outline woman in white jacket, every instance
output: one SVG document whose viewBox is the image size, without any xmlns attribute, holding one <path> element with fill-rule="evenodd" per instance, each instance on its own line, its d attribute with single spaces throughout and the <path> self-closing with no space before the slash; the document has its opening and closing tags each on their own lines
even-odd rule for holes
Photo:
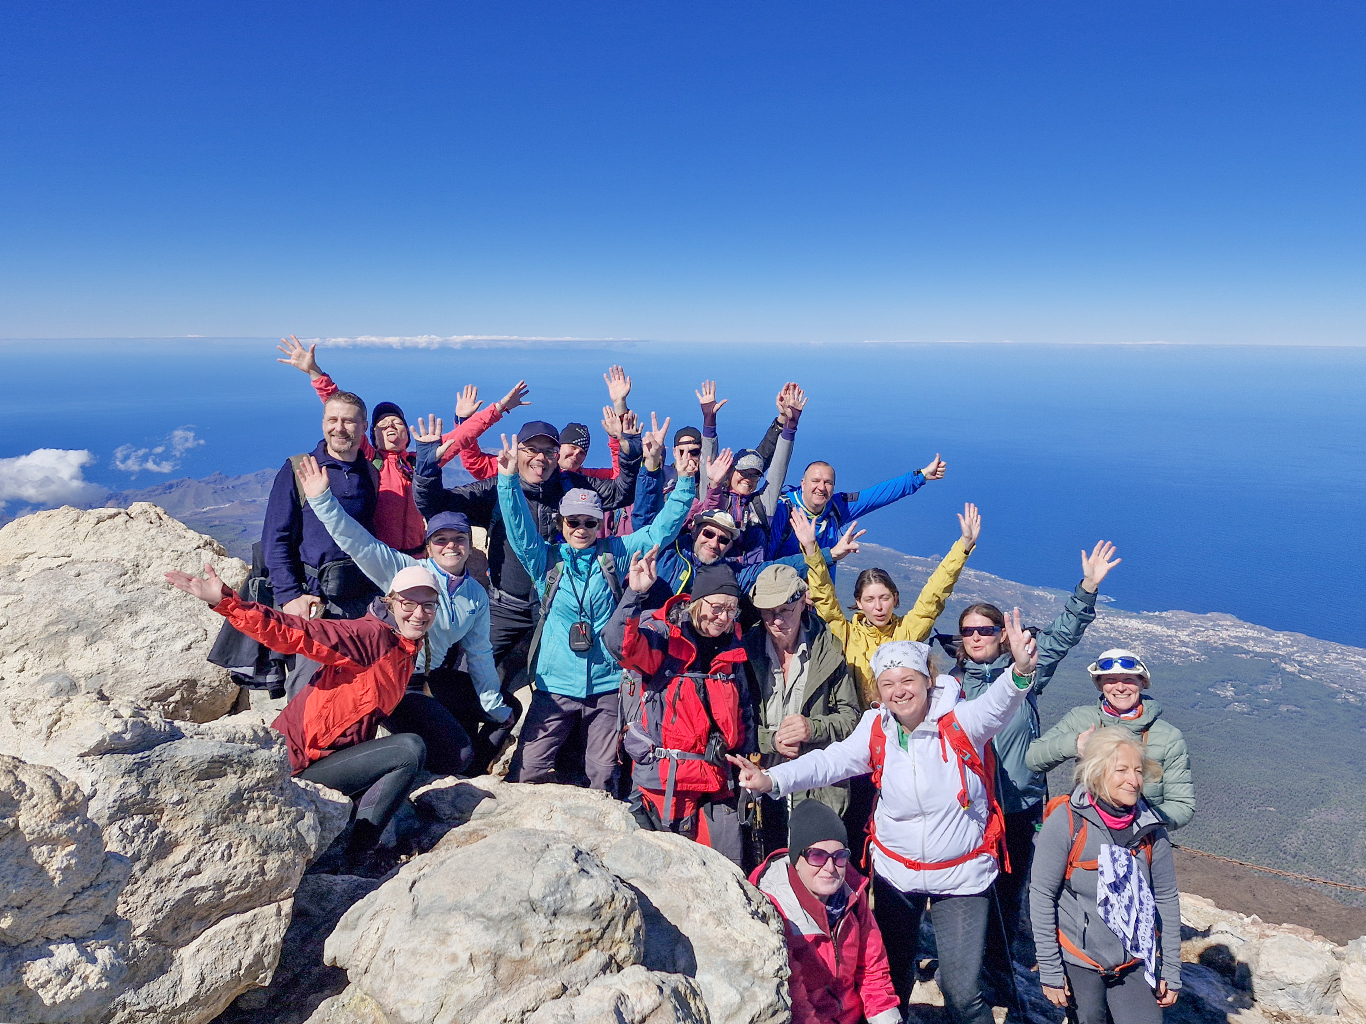
<svg viewBox="0 0 1366 1024">
<path fill-rule="evenodd" d="M 957 683 L 947 674 L 934 678 L 927 645 L 906 640 L 882 644 L 869 665 L 877 681 L 880 703 L 865 713 L 852 736 L 766 770 L 733 756 L 741 785 L 752 791 L 777 795 L 827 786 L 872 771 L 879 788 L 871 836 L 875 913 L 885 940 L 895 988 L 905 1010 L 913 983 L 920 919 L 928 904 L 938 944 L 940 983 L 951 1018 L 962 1024 L 992 1024 L 991 1010 L 983 998 L 979 980 L 988 916 L 990 889 L 998 873 L 1004 823 L 989 787 L 995 769 L 988 742 L 1010 720 L 1030 689 L 1038 655 L 1033 637 L 1021 629 L 1018 609 L 1005 622 L 1015 664 L 974 701 L 960 701 Z"/>
</svg>

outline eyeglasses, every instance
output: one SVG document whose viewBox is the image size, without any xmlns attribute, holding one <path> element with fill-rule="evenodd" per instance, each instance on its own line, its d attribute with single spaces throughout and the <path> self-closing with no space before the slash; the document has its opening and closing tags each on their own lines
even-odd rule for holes
<svg viewBox="0 0 1366 1024">
<path fill-rule="evenodd" d="M 836 867 L 840 869 L 847 867 L 852 854 L 848 848 L 833 852 L 815 847 L 807 849 L 802 855 L 812 867 L 819 868 L 823 867 L 829 860 L 833 859 Z"/>
<path fill-rule="evenodd" d="M 566 526 L 571 529 L 578 530 L 596 530 L 599 526 L 602 520 L 588 517 L 566 517 L 564 521 Z"/>
<path fill-rule="evenodd" d="M 733 605 L 728 603 L 722 604 L 716 602 L 709 598 L 700 599 L 715 616 L 733 617 L 737 615 L 739 610 L 738 603 Z"/>
<path fill-rule="evenodd" d="M 432 615 L 436 610 L 438 606 L 438 602 L 434 601 L 424 602 L 414 602 L 401 598 L 394 598 L 395 604 L 406 614 L 411 614 L 420 608 L 425 612 Z"/>
<path fill-rule="evenodd" d="M 528 445 L 520 445 L 519 447 L 531 458 L 541 457 L 547 459 L 558 457 L 559 452 L 557 448 L 545 448 L 535 447 Z"/>
<path fill-rule="evenodd" d="M 961 627 L 961 636 L 965 638 L 969 636 L 979 636 L 984 637 L 995 636 L 1001 633 L 1003 627 L 995 625 L 989 626 L 969 626 Z"/>
<path fill-rule="evenodd" d="M 717 530 L 711 527 L 703 527 L 699 532 L 701 538 L 708 540 L 720 540 L 727 545 L 733 542 L 733 538 L 729 533 Z"/>
<path fill-rule="evenodd" d="M 1116 658 L 1107 658 L 1099 659 L 1096 664 L 1098 671 L 1107 672 L 1115 668 L 1131 671 L 1145 668 L 1141 660 L 1133 657 L 1120 657 Z"/>
</svg>

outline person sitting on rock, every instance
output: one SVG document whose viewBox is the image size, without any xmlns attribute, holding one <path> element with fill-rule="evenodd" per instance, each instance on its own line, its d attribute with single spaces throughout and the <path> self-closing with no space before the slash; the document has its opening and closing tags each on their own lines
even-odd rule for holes
<svg viewBox="0 0 1366 1024">
<path fill-rule="evenodd" d="M 1164 1009 L 1175 1004 L 1181 984 L 1181 928 L 1179 895 L 1171 845 L 1164 820 L 1142 797 L 1146 784 L 1161 773 L 1129 729 L 1118 725 L 1101 728 L 1089 737 L 1075 771 L 1076 786 L 1071 795 L 1053 799 L 1037 838 L 1030 885 L 1030 913 L 1043 993 L 1058 1008 L 1074 1000 L 1079 1024 L 1161 1024 Z"/>
<path fill-rule="evenodd" d="M 1030 770 L 1047 773 L 1070 758 L 1084 756 L 1087 742 L 1099 727 L 1122 726 L 1128 729 L 1142 745 L 1146 757 L 1158 763 L 1161 775 L 1144 778 L 1143 797 L 1148 806 L 1161 815 L 1170 831 L 1185 825 L 1194 817 L 1195 799 L 1188 748 L 1180 729 L 1161 718 L 1163 707 L 1146 693 L 1150 685 L 1150 671 L 1140 657 L 1127 649 L 1113 649 L 1103 652 L 1087 669 L 1100 694 L 1095 704 L 1073 708 L 1044 735 L 1030 744 L 1025 757 Z"/>
<path fill-rule="evenodd" d="M 854 869 L 845 826 L 834 810 L 817 800 L 804 800 L 792 810 L 788 848 L 777 850 L 750 875 L 750 882 L 768 897 L 782 917 L 790 964 L 789 986 L 792 1005 L 792 1024 L 901 1024 L 899 1001 L 893 985 L 881 933 L 869 903 L 869 882 Z"/>
<path fill-rule="evenodd" d="M 745 849 L 727 752 L 747 754 L 757 749 L 744 665 L 746 655 L 737 626 L 740 592 L 732 569 L 720 564 L 700 568 L 690 594 L 673 597 L 661 608 L 642 618 L 643 598 L 657 579 L 657 549 L 632 555 L 628 585 L 605 629 L 605 643 L 630 676 L 622 688 L 621 718 L 626 727 L 623 747 L 632 760 L 633 802 L 640 804 L 637 819 L 653 830 L 674 832 L 716 849 L 741 866 Z"/>
<path fill-rule="evenodd" d="M 758 748 L 763 766 L 778 764 L 848 737 L 857 725 L 862 710 L 854 678 L 839 641 L 807 604 L 807 584 L 790 565 L 771 565 L 760 572 L 749 595 L 762 620 L 745 633 L 743 640 L 751 673 L 758 723 Z M 815 791 L 793 793 L 782 799 L 761 798 L 760 810 L 764 851 L 774 850 L 787 842 L 789 810 L 814 797 L 842 815 L 849 807 L 849 785 L 843 783 Z"/>
<path fill-rule="evenodd" d="M 424 524 L 414 500 L 412 481 L 415 457 L 409 450 L 410 434 L 402 408 L 391 402 L 381 402 L 374 408 L 369 439 L 362 438 L 359 447 L 360 457 L 374 462 L 378 471 L 378 486 L 374 519 L 374 536 L 395 549 L 419 558 L 424 552 Z M 507 413 L 523 404 L 528 390 L 524 381 L 520 381 L 508 394 L 482 412 L 473 412 L 440 438 L 443 443 L 438 456 L 438 464 L 444 466 L 455 457 L 457 450 L 474 440 Z M 276 361 L 291 365 L 307 374 L 319 398 L 325 404 L 341 390 L 329 375 L 321 370 L 316 359 L 316 343 L 306 348 L 292 335 L 276 347 L 286 356 Z M 440 420 L 435 420 L 435 431 L 440 434 Z"/>
<path fill-rule="evenodd" d="M 364 862 L 424 765 L 428 748 L 421 735 L 403 726 L 412 719 L 431 720 L 444 711 L 432 698 L 405 692 L 420 653 L 428 666 L 432 653 L 427 636 L 439 608 L 439 584 L 431 570 L 417 565 L 404 568 L 393 576 L 388 593 L 370 614 L 355 620 L 320 620 L 289 614 L 259 603 L 241 601 L 206 564 L 206 579 L 175 571 L 164 574 L 171 584 L 202 600 L 241 631 L 270 648 L 285 653 L 303 653 L 322 664 L 320 672 L 284 707 L 271 726 L 284 736 L 294 776 L 341 791 L 357 801 L 354 827 L 346 852 L 346 864 L 353 869 Z M 393 734 L 379 739 L 376 732 L 383 723 Z M 408 705 L 402 722 L 394 717 L 402 704 Z"/>
<path fill-rule="evenodd" d="M 534 680 L 532 702 L 519 740 L 520 782 L 553 781 L 558 750 L 581 721 L 586 734 L 584 762 L 591 788 L 608 790 L 617 774 L 619 666 L 604 642 L 603 630 L 616 608 L 621 590 L 619 569 L 631 555 L 673 541 L 696 495 L 696 463 L 680 466 L 680 482 L 651 526 L 626 536 L 598 539 L 604 504 L 597 491 L 582 486 L 568 486 L 559 498 L 557 522 L 549 531 L 529 504 L 523 472 L 523 447 L 515 434 L 510 444 L 504 435 L 497 484 L 498 508 L 509 548 L 541 599 L 540 622 L 528 656 L 528 672 Z M 564 537 L 549 543 L 542 531 Z M 611 484 L 623 483 L 626 473 Z"/>
<path fill-rule="evenodd" d="M 489 639 L 489 603 L 486 591 L 465 572 L 471 545 L 471 529 L 466 515 L 453 512 L 437 513 L 426 526 L 426 557 L 420 561 L 376 539 L 345 512 L 328 487 L 329 480 L 312 457 L 306 457 L 299 465 L 299 478 L 312 510 L 338 545 L 380 589 L 387 592 L 396 574 L 415 564 L 430 570 L 441 584 L 437 614 L 428 634 L 433 669 L 413 678 L 410 688 L 427 689 L 475 739 L 475 769 L 482 774 L 496 755 L 514 720 L 514 710 L 504 701 Z M 429 750 L 429 765 L 433 771 L 454 770 L 448 765 L 441 765 Z M 463 655 L 463 671 L 454 667 L 456 655 Z"/>
</svg>

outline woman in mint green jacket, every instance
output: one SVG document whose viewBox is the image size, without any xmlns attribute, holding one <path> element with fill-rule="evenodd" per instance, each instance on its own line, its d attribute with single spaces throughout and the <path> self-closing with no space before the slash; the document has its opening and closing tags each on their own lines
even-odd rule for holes
<svg viewBox="0 0 1366 1024">
<path fill-rule="evenodd" d="M 1118 724 L 1129 729 L 1142 746 L 1146 757 L 1162 766 L 1161 777 L 1144 781 L 1143 796 L 1147 803 L 1163 817 L 1169 829 L 1179 828 L 1191 820 L 1196 806 L 1187 745 L 1181 730 L 1162 719 L 1163 707 L 1144 692 L 1150 685 L 1150 672 L 1140 657 L 1126 649 L 1114 649 L 1106 651 L 1087 669 L 1100 692 L 1096 704 L 1073 708 L 1049 731 L 1031 743 L 1026 754 L 1026 763 L 1032 771 L 1047 772 L 1070 758 L 1082 756 L 1088 739 L 1097 729 Z"/>
</svg>

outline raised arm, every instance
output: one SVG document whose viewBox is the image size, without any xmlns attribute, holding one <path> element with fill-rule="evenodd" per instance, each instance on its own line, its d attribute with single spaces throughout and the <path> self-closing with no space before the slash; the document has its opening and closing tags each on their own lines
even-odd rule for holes
<svg viewBox="0 0 1366 1024">
<path fill-rule="evenodd" d="M 916 469 L 903 475 L 886 480 L 871 487 L 846 495 L 849 517 L 858 517 L 872 512 L 913 494 L 928 481 L 943 479 L 946 469 L 946 464 L 937 453 L 931 463 L 922 469 Z"/>
<path fill-rule="evenodd" d="M 487 715 L 502 724 L 506 724 L 514 714 L 503 698 L 490 638 L 490 612 L 487 596 L 479 586 L 470 587 L 476 607 L 466 632 L 458 641 L 465 655 L 469 673 L 477 690 L 481 706 Z"/>
<path fill-rule="evenodd" d="M 299 476 L 311 508 L 338 546 L 382 592 L 387 592 L 393 578 L 402 568 L 417 564 L 416 560 L 378 540 L 348 514 L 330 490 L 328 476 L 311 455 L 300 461 Z"/>
<path fill-rule="evenodd" d="M 608 650 L 624 668 L 634 670 L 648 677 L 658 670 L 667 655 L 668 637 L 651 629 L 641 630 L 640 623 L 644 597 L 658 577 L 656 562 L 658 550 L 652 549 L 646 552 L 634 551 L 631 556 L 627 586 L 603 633 L 604 642 Z"/>
<path fill-rule="evenodd" d="M 678 535 L 686 520 L 696 495 L 697 477 L 696 458 L 689 458 L 679 469 L 678 481 L 661 511 L 648 526 L 621 539 L 627 553 L 645 550 L 652 547 L 664 548 L 671 544 Z"/>
<path fill-rule="evenodd" d="M 540 533 L 521 486 L 517 470 L 517 457 L 518 437 L 514 435 L 509 446 L 507 435 L 502 436 L 503 447 L 498 456 L 499 475 L 497 487 L 499 504 L 507 533 L 508 540 L 519 560 L 539 587 L 543 585 L 548 566 L 549 546 Z"/>
<path fill-rule="evenodd" d="M 1081 556 L 1084 577 L 1056 619 L 1038 634 L 1039 656 L 1039 674 L 1035 685 L 1036 693 L 1042 692 L 1049 682 L 1059 663 L 1081 639 L 1086 629 L 1095 618 L 1095 604 L 1100 584 L 1112 568 L 1122 560 L 1114 557 L 1115 545 L 1103 540 L 1097 543 L 1089 555 L 1083 550 Z"/>
<path fill-rule="evenodd" d="M 981 529 L 981 520 L 976 506 L 966 502 L 963 513 L 958 515 L 961 535 L 923 586 L 912 609 L 902 619 L 895 631 L 894 638 L 922 641 L 929 636 L 938 617 L 942 614 L 948 598 L 952 593 L 971 552 L 975 548 Z"/>
<path fill-rule="evenodd" d="M 1001 673 L 984 692 L 974 699 L 959 702 L 954 709 L 956 720 L 978 752 L 1009 722 L 1025 699 L 1031 687 L 1038 661 L 1037 641 L 1021 626 L 1019 608 L 1005 615 L 1005 631 L 1014 660 L 1010 671 Z M 944 677 L 949 685 L 958 685 L 949 677 Z"/>
<path fill-rule="evenodd" d="M 472 453 L 470 458 L 483 466 L 482 453 L 478 449 L 478 438 L 509 412 L 519 407 L 529 405 L 525 398 L 529 390 L 523 379 L 517 383 L 504 397 L 482 412 L 478 411 L 477 389 L 470 395 L 471 385 L 467 387 L 457 401 L 456 424 L 451 431 L 442 436 L 443 453 L 438 462 L 443 467 L 459 453 L 462 457 L 462 465 L 466 464 L 463 449 L 472 448 L 478 455 Z M 462 408 L 469 411 L 465 415 L 461 415 Z M 452 445 L 453 449 L 446 449 L 444 445 Z M 487 478 L 491 473 L 475 479 Z"/>
<path fill-rule="evenodd" d="M 276 347 L 286 357 L 277 359 L 278 362 L 291 365 L 307 374 L 318 398 L 325 405 L 328 400 L 340 390 L 331 377 L 321 370 L 316 360 L 316 342 L 306 349 L 296 337 L 291 335 L 289 339 L 281 339 L 281 344 Z M 361 457 L 368 459 L 374 457 L 374 449 L 367 435 L 362 437 L 359 447 Z"/>
<path fill-rule="evenodd" d="M 695 391 L 703 418 L 701 464 L 707 467 L 716 456 L 719 446 L 716 423 L 716 415 L 729 399 L 716 399 L 716 381 L 703 381 L 700 390 Z"/>
<path fill-rule="evenodd" d="M 832 633 L 842 645 L 848 642 L 850 626 L 841 606 L 825 560 L 818 547 L 813 524 L 799 511 L 793 510 L 790 515 L 793 532 L 802 548 L 802 555 L 807 569 L 806 576 L 809 597 L 818 615 L 826 622 Z M 856 522 L 845 536 L 851 536 Z"/>
<path fill-rule="evenodd" d="M 794 384 L 786 391 L 784 425 L 777 442 L 771 464 L 767 468 L 767 483 L 760 500 L 765 512 L 771 519 L 776 512 L 791 458 L 798 421 L 807 399 L 803 391 Z"/>
</svg>

